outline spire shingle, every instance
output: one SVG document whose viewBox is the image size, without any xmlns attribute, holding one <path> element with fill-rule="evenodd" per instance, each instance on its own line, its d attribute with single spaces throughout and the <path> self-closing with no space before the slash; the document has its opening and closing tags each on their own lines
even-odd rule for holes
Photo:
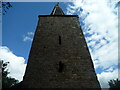
<svg viewBox="0 0 120 90">
<path fill-rule="evenodd" d="M 64 15 L 64 13 L 60 7 L 59 8 L 59 3 L 57 3 L 54 7 L 54 8 L 51 13 L 51 15 Z"/>
</svg>

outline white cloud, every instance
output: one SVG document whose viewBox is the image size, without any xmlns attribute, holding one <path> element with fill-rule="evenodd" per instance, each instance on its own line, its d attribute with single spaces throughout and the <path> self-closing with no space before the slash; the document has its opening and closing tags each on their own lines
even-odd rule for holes
<svg viewBox="0 0 120 90">
<path fill-rule="evenodd" d="M 91 40 L 88 44 L 88 46 L 94 46 L 96 42 L 97 41 Z"/>
<path fill-rule="evenodd" d="M 118 78 L 118 69 L 115 69 L 115 70 L 111 72 L 112 71 L 106 72 L 102 72 L 101 74 L 97 74 L 98 79 L 100 82 L 101 87 L 104 88 L 109 88 L 109 86 L 108 81 Z"/>
<path fill-rule="evenodd" d="M 83 32 L 85 36 L 88 46 L 93 48 L 89 48 L 90 52 L 91 52 L 92 58 L 94 65 L 95 69 L 97 69 L 99 67 L 103 70 L 107 69 L 109 72 L 105 72 L 104 70 L 101 74 L 98 74 L 98 77 L 100 81 L 102 87 L 108 87 L 107 82 L 108 78 L 111 79 L 115 79 L 116 77 L 116 75 L 114 75 L 116 72 L 117 71 L 113 69 L 113 73 L 108 70 L 112 70 L 111 67 L 114 68 L 117 64 L 118 66 L 118 7 L 115 8 L 116 5 L 119 0 L 74 0 L 73 3 L 68 5 L 67 10 L 67 14 L 72 14 L 77 13 L 81 19 L 80 22 L 84 23 L 83 27 L 82 25 Z M 104 79 L 103 81 L 101 80 Z M 81 10 L 82 8 L 82 12 Z M 88 35 L 89 34 L 91 35 Z M 105 75 L 107 76 L 104 76 Z"/>
<path fill-rule="evenodd" d="M 29 32 L 26 34 L 30 35 L 34 35 L 34 33 L 33 32 Z"/>
<path fill-rule="evenodd" d="M 28 41 L 32 41 L 33 39 L 34 33 L 32 32 L 27 32 L 27 35 L 23 37 L 23 40 L 24 42 Z"/>
<path fill-rule="evenodd" d="M 32 41 L 34 39 L 28 36 L 25 36 L 23 39 L 23 41 Z"/>
<path fill-rule="evenodd" d="M 92 53 L 92 57 L 94 61 L 94 59 L 98 59 L 95 63 L 94 65 L 96 67 L 94 68 L 101 67 L 104 69 L 114 65 L 118 65 L 118 48 L 117 50 L 118 45 L 115 41 L 115 44 L 113 41 L 112 43 L 104 45 L 104 46 L 98 49 L 97 49 L 93 52 Z"/>
<path fill-rule="evenodd" d="M 11 51 L 10 51 L 8 47 L 4 46 L 0 46 L 0 59 L 4 61 L 5 62 L 9 62 L 8 66 L 7 67 L 7 68 L 10 73 L 8 76 L 10 76 L 14 78 L 20 80 L 18 81 L 22 81 L 26 66 L 26 64 L 24 64 L 25 60 L 23 57 L 17 56 Z"/>
</svg>

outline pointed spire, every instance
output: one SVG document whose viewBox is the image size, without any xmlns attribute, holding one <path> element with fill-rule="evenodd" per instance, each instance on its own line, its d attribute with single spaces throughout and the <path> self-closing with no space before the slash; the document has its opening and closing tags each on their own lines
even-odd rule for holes
<svg viewBox="0 0 120 90">
<path fill-rule="evenodd" d="M 56 6 L 59 6 L 59 2 L 58 3 L 57 1 Z"/>
<path fill-rule="evenodd" d="M 60 2 L 56 3 L 56 6 L 55 4 L 53 11 L 52 9 L 51 15 L 64 15 L 64 13 L 60 7 L 59 8 L 59 3 Z"/>
</svg>

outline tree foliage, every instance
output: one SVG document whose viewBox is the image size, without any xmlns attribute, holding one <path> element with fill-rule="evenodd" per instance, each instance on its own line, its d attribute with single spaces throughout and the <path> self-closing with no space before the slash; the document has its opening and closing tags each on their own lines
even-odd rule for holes
<svg viewBox="0 0 120 90">
<path fill-rule="evenodd" d="M 118 80 L 118 77 L 115 81 L 114 79 L 112 80 L 111 80 L 108 82 L 110 87 L 110 90 L 114 88 L 120 88 L 120 80 Z"/>
<path fill-rule="evenodd" d="M 9 8 L 13 7 L 12 6 L 10 2 L 0 2 L 1 6 L 0 4 L 0 9 L 2 6 L 2 12 L 4 16 L 5 14 Z"/>
<path fill-rule="evenodd" d="M 11 72 L 8 72 L 7 66 L 9 63 L 10 62 L 5 62 L 5 64 L 2 60 L 2 88 L 4 89 L 5 88 L 9 88 L 13 85 L 14 85 L 18 83 L 18 80 L 14 79 L 16 78 L 8 77 L 8 74 Z"/>
</svg>

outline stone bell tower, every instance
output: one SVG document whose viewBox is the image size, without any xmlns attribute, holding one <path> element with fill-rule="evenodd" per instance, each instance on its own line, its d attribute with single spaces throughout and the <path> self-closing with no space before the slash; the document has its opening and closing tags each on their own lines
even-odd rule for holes
<svg viewBox="0 0 120 90">
<path fill-rule="evenodd" d="M 52 11 L 50 15 L 39 15 L 39 19 L 38 23 L 34 37 L 31 48 L 28 62 L 22 84 L 22 88 L 100 88 L 100 86 L 95 73 L 93 63 L 87 46 L 77 15 L 65 15 L 64 13 L 57 3 Z"/>
</svg>

